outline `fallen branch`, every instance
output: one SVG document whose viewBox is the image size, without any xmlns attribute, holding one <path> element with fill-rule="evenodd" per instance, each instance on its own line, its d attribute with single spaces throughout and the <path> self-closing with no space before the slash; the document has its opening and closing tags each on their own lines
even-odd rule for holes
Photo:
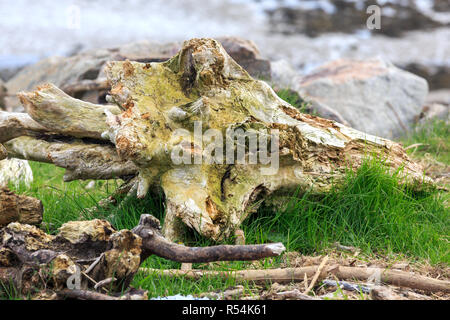
<svg viewBox="0 0 450 320">
<path fill-rule="evenodd" d="M 193 279 L 199 279 L 203 277 L 210 277 L 233 278 L 239 281 L 270 282 L 274 283 L 297 282 L 303 281 L 305 276 L 311 277 L 316 274 L 320 266 L 312 266 L 297 268 L 270 269 L 258 270 L 222 271 L 198 270 L 183 271 L 175 269 L 168 270 L 164 270 L 145 268 L 140 268 L 141 272 L 161 274 L 165 276 L 174 277 L 182 276 Z M 380 281 L 394 286 L 423 290 L 429 292 L 450 292 L 450 281 L 443 280 L 439 280 L 423 276 L 409 273 L 404 271 L 373 268 L 350 267 L 340 266 L 330 266 L 323 269 L 321 274 L 328 274 L 333 275 L 342 280 L 348 280 L 353 279 L 362 281 L 366 281 L 376 273 L 380 273 Z"/>
<path fill-rule="evenodd" d="M 372 268 L 350 267 L 341 266 L 329 271 L 330 272 L 340 279 L 346 280 L 351 279 L 366 281 L 375 274 L 380 273 L 380 281 L 384 283 L 401 287 L 405 287 L 422 290 L 429 292 L 434 292 L 438 291 L 447 293 L 450 292 L 450 281 L 443 280 L 439 280 L 403 271 L 377 268 Z"/>
<path fill-rule="evenodd" d="M 170 260 L 187 263 L 209 262 L 216 261 L 237 261 L 256 260 L 268 257 L 272 257 L 280 255 L 285 249 L 283 243 L 276 243 L 257 245 L 220 245 L 208 247 L 188 247 L 171 242 L 164 238 L 159 231 L 160 230 L 159 221 L 151 215 L 141 215 L 140 221 L 138 226 L 131 231 L 136 234 L 141 236 L 143 240 L 143 259 L 152 254 L 155 254 L 159 256 Z"/>
<path fill-rule="evenodd" d="M 18 93 L 20 100 L 30 117 L 41 125 L 58 133 L 79 138 L 84 137 L 102 139 L 102 133 L 109 130 L 109 128 L 106 122 L 107 113 L 114 114 L 118 114 L 122 111 L 116 105 L 98 105 L 76 99 L 71 97 L 55 86 L 51 84 L 46 84 L 41 86 L 34 92 L 30 93 L 22 92 Z"/>
<path fill-rule="evenodd" d="M 139 270 L 146 273 L 153 273 L 171 277 L 184 277 L 197 280 L 203 277 L 209 277 L 232 278 L 238 281 L 244 281 L 281 283 L 302 281 L 305 274 L 309 277 L 312 277 L 316 272 L 318 266 L 307 266 L 309 267 L 295 268 L 272 269 L 250 270 L 226 271 L 221 271 L 201 270 L 195 269 L 187 271 L 183 271 L 178 269 L 170 269 L 166 270 L 147 268 L 140 268 Z"/>
<path fill-rule="evenodd" d="M 120 159 L 114 147 L 108 144 L 100 144 L 88 143 L 81 140 L 68 141 L 52 140 L 48 141 L 25 136 L 21 136 L 5 143 L 4 145 L 8 151 L 8 157 L 56 164 L 54 165 L 67 169 L 63 179 L 66 181 L 70 181 L 78 179 L 112 179 L 137 174 L 137 168 L 133 162 Z"/>
<path fill-rule="evenodd" d="M 312 288 L 313 288 L 322 272 L 323 268 L 324 268 L 326 263 L 328 260 L 328 256 L 325 256 L 322 261 L 318 267 L 316 272 L 308 287 L 303 294 L 306 295 L 309 293 Z"/>
<path fill-rule="evenodd" d="M 12 113 L 8 112 L 0 111 L 0 143 L 8 141 L 17 137 L 24 136 L 36 136 L 43 133 L 50 133 L 49 129 L 46 128 L 35 121 L 26 113 Z"/>
<path fill-rule="evenodd" d="M 65 298 L 83 300 L 120 300 L 120 298 L 115 297 L 100 293 L 86 290 L 68 289 L 64 289 L 62 290 L 57 292 L 57 295 L 61 298 Z"/>
</svg>

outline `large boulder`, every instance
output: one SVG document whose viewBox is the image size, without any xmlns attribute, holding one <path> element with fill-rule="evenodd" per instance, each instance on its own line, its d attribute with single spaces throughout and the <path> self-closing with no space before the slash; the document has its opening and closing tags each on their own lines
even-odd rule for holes
<svg viewBox="0 0 450 320">
<path fill-rule="evenodd" d="M 416 117 L 421 111 L 428 93 L 428 84 L 424 79 L 396 67 L 390 63 L 380 59 L 360 60 L 350 60 L 342 59 L 331 62 L 320 67 L 301 79 L 297 89 L 304 98 L 315 104 L 327 106 L 341 115 L 352 127 L 365 132 L 384 137 L 390 138 L 400 135 L 411 127 Z"/>
<path fill-rule="evenodd" d="M 279 89 L 290 89 L 294 87 L 300 79 L 300 74 L 288 61 L 284 59 L 273 61 L 271 63 L 271 83 L 274 88 Z"/>
</svg>

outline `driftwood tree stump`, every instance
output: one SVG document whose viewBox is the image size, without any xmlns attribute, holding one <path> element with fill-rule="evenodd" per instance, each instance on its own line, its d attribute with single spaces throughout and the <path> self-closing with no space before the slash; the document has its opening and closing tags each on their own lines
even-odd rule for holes
<svg viewBox="0 0 450 320">
<path fill-rule="evenodd" d="M 234 246 L 224 245 L 209 247 L 187 247 L 170 242 L 161 235 L 159 221 L 151 215 L 142 215 L 138 226 L 131 230 L 116 231 L 107 221 L 97 219 L 89 221 L 73 221 L 63 224 L 56 236 L 47 234 L 34 226 L 13 222 L 0 230 L 0 291 L 4 286 L 13 285 L 19 293 L 37 299 L 49 298 L 112 299 L 121 295 L 121 299 L 146 299 L 146 292 L 129 288 L 130 283 L 142 262 L 153 254 L 179 262 L 201 262 L 243 260 L 253 260 L 280 255 L 285 249 L 281 243 L 261 245 Z"/>
<path fill-rule="evenodd" d="M 405 183 L 420 184 L 431 182 L 423 174 L 422 168 L 408 158 L 403 148 L 397 143 L 363 133 L 333 121 L 301 113 L 295 108 L 281 99 L 265 82 L 255 80 L 226 53 L 219 43 L 211 39 L 194 39 L 185 42 L 180 52 L 168 61 L 160 63 L 110 62 L 106 71 L 112 89 L 107 99 L 112 105 L 96 105 L 72 98 L 51 84 L 43 85 L 33 92 L 18 94 L 28 114 L 0 113 L 0 141 L 8 152 L 7 156 L 52 163 L 66 169 L 65 180 L 123 178 L 129 182 L 130 192 L 141 198 L 150 190 L 162 189 L 166 202 L 165 235 L 172 240 L 178 238 L 181 222 L 205 236 L 218 240 L 231 234 L 261 201 L 256 201 L 275 193 L 288 194 L 297 189 L 323 193 L 328 191 L 333 184 L 341 184 L 348 168 L 356 169 L 367 156 L 375 155 L 385 160 L 385 164 L 393 170 L 403 167 Z M 240 128 L 244 138 L 233 136 Z M 256 151 L 250 148 L 258 140 Z"/>
</svg>

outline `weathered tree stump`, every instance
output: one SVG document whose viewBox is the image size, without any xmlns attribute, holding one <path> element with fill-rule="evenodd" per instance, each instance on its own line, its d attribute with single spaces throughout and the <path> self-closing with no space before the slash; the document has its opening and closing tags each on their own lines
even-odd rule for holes
<svg viewBox="0 0 450 320">
<path fill-rule="evenodd" d="M 255 80 L 229 56 L 217 41 L 210 39 L 193 39 L 184 43 L 180 52 L 168 61 L 160 63 L 109 62 L 106 71 L 111 90 L 107 100 L 115 105 L 96 105 L 72 98 L 51 84 L 43 85 L 33 92 L 18 94 L 29 115 L 5 114 L 0 119 L 0 142 L 7 148 L 8 156 L 52 163 L 66 169 L 65 180 L 123 178 L 134 183 L 129 190 L 140 198 L 145 196 L 149 189 L 162 189 L 166 202 L 165 235 L 170 239 L 178 239 L 181 222 L 205 236 L 217 240 L 230 235 L 264 198 L 272 194 L 290 194 L 297 189 L 323 193 L 342 183 L 348 169 L 356 169 L 368 157 L 374 155 L 384 160 L 385 165 L 394 170 L 401 168 L 405 183 L 421 186 L 432 181 L 423 176 L 422 168 L 408 158 L 400 144 L 363 133 L 333 121 L 301 113 L 295 108 L 279 98 L 266 82 Z"/>
</svg>

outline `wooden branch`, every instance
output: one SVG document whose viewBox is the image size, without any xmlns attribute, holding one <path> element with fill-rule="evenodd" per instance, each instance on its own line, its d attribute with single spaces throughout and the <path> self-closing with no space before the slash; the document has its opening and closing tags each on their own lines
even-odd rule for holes
<svg viewBox="0 0 450 320">
<path fill-rule="evenodd" d="M 161 235 L 159 225 L 155 225 L 155 218 L 150 215 L 142 215 L 138 226 L 132 230 L 135 234 L 140 235 L 143 239 L 143 259 L 152 254 L 174 261 L 194 263 L 200 262 L 248 260 L 256 260 L 268 257 L 279 256 L 286 248 L 280 243 L 256 245 L 222 245 L 207 247 L 188 247 L 170 242 Z"/>
<path fill-rule="evenodd" d="M 32 119 L 28 114 L 24 113 L 8 112 L 0 111 L 0 143 L 5 142 L 17 137 L 22 136 L 35 136 L 40 133 L 50 133 L 49 129 L 44 127 Z"/>
<path fill-rule="evenodd" d="M 67 169 L 64 179 L 66 181 L 70 181 L 78 179 L 113 179 L 136 174 L 138 170 L 133 162 L 120 159 L 112 145 L 106 144 L 85 143 L 81 140 L 75 140 L 70 142 L 58 141 L 49 141 L 24 136 L 7 141 L 4 145 L 8 152 L 9 157 L 56 164 L 54 165 Z"/>
<path fill-rule="evenodd" d="M 101 134 L 109 129 L 106 123 L 106 116 L 105 111 L 114 114 L 118 114 L 122 111 L 116 106 L 112 105 L 98 105 L 82 101 L 71 97 L 55 86 L 51 84 L 46 84 L 41 86 L 35 91 L 30 93 L 22 92 L 18 93 L 21 102 L 24 106 L 28 114 L 37 122 L 43 126 L 55 132 L 75 137 L 88 137 L 98 139 L 103 139 Z"/>
<path fill-rule="evenodd" d="M 184 277 L 197 280 L 203 277 L 209 277 L 232 278 L 238 281 L 251 281 L 259 283 L 271 282 L 284 283 L 298 281 L 303 281 L 304 276 L 306 273 L 308 277 L 312 277 L 316 272 L 318 266 L 307 266 L 309 267 L 295 268 L 269 269 L 255 270 L 224 271 L 216 271 L 195 269 L 187 271 L 182 271 L 178 269 L 169 269 L 165 270 L 148 268 L 140 268 L 140 271 L 147 273 L 153 273 L 171 277 Z"/>
<path fill-rule="evenodd" d="M 109 277 L 109 278 L 102 280 L 95 284 L 94 289 L 97 290 L 106 286 L 117 280 L 113 277 Z"/>
<path fill-rule="evenodd" d="M 328 274 L 335 275 L 338 279 L 347 280 L 353 279 L 362 281 L 366 281 L 377 272 L 379 271 L 381 276 L 380 280 L 385 283 L 396 286 L 422 290 L 430 292 L 450 292 L 450 281 L 435 279 L 402 271 L 385 269 L 371 268 L 336 266 L 331 266 L 323 269 L 322 273 L 324 277 Z M 184 271 L 175 269 L 169 270 L 165 270 L 142 268 L 140 270 L 147 273 L 158 273 L 166 276 L 173 277 L 182 276 L 193 279 L 199 279 L 202 277 L 210 277 L 233 278 L 240 281 L 271 282 L 276 282 L 280 283 L 289 282 L 299 282 L 304 280 L 305 273 L 309 277 L 314 276 L 319 268 L 317 265 L 307 267 L 259 270 L 223 271 L 196 270 Z"/>
<path fill-rule="evenodd" d="M 328 260 L 328 256 L 329 255 L 325 256 L 317 269 L 316 273 L 315 273 L 311 282 L 303 294 L 306 295 L 308 294 L 315 285 L 319 277 L 320 276 L 325 265 Z"/>
<path fill-rule="evenodd" d="M 87 80 L 82 80 L 78 82 L 66 85 L 65 86 L 61 88 L 64 92 L 73 97 L 76 93 L 80 92 L 89 91 L 93 91 L 106 90 L 110 88 L 108 84 L 108 82 L 106 78 L 99 78 L 101 79 Z"/>
<path fill-rule="evenodd" d="M 57 292 L 57 295 L 61 297 L 61 298 L 65 298 L 83 300 L 120 300 L 120 298 L 92 291 L 85 290 L 69 289 L 64 289 L 62 290 Z"/>
<path fill-rule="evenodd" d="M 400 287 L 405 287 L 422 290 L 429 292 L 450 292 L 450 281 L 443 280 L 439 280 L 403 271 L 377 268 L 364 268 L 340 266 L 335 269 L 329 271 L 337 277 L 344 280 L 351 279 L 366 281 L 378 273 L 381 275 L 380 280 L 381 282 Z"/>
<path fill-rule="evenodd" d="M 37 225 L 42 222 L 43 208 L 41 201 L 32 197 L 22 195 L 18 195 L 6 188 L 0 188 L 0 228 L 12 222 L 18 222 L 26 224 Z"/>
</svg>

